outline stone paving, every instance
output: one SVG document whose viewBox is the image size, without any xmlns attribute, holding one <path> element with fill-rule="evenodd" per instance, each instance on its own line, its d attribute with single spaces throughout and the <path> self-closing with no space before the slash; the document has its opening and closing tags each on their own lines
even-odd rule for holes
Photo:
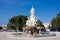
<svg viewBox="0 0 60 40">
<path fill-rule="evenodd" d="M 12 37 L 9 38 L 8 35 L 10 35 L 14 32 L 0 32 L 0 40 L 60 40 L 60 34 L 59 36 L 60 32 L 58 32 L 56 37 L 46 37 L 34 38 L 24 38 L 16 37 L 18 38 Z"/>
</svg>

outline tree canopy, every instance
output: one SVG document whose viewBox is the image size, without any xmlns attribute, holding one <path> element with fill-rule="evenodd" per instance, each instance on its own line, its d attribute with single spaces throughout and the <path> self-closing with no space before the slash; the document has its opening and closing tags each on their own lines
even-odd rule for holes
<svg viewBox="0 0 60 40">
<path fill-rule="evenodd" d="M 8 29 L 12 29 L 16 30 L 19 29 L 17 30 L 22 30 L 22 27 L 25 26 L 27 18 L 27 16 L 19 15 L 17 16 L 15 16 L 9 19 L 9 23 L 7 25 Z"/>
<path fill-rule="evenodd" d="M 56 17 L 52 19 L 51 23 L 51 27 L 49 28 L 52 30 L 60 31 L 60 10 Z"/>
</svg>

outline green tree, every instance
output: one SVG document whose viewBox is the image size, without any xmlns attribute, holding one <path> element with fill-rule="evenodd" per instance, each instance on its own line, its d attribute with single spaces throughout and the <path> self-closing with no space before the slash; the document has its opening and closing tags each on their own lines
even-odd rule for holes
<svg viewBox="0 0 60 40">
<path fill-rule="evenodd" d="M 51 30 L 53 29 L 59 31 L 60 31 L 60 10 L 58 14 L 57 14 L 56 18 L 54 18 L 52 19 L 51 24 L 52 25 Z"/>
<path fill-rule="evenodd" d="M 26 24 L 27 16 L 21 15 L 17 15 L 19 16 L 15 16 L 9 19 L 9 23 L 7 25 L 8 29 L 12 29 L 17 30 L 17 29 L 22 30 L 22 27 Z"/>
<path fill-rule="evenodd" d="M 42 21 L 38 20 L 37 20 L 36 24 L 37 22 L 37 26 L 39 26 L 43 25 Z"/>
</svg>

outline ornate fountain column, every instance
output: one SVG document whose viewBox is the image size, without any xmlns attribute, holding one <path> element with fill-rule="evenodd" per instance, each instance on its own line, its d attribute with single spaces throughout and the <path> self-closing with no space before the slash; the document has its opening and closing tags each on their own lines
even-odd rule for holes
<svg viewBox="0 0 60 40">
<path fill-rule="evenodd" d="M 36 24 L 37 26 L 37 21 L 38 21 L 34 14 L 35 12 L 35 10 L 33 6 L 32 7 L 30 13 L 32 15 L 29 16 L 27 21 L 26 22 L 26 26 L 24 30 L 27 30 L 25 31 L 28 35 L 29 33 L 33 34 L 34 32 L 37 33 L 37 29 L 38 31 Z M 39 28 L 40 28 L 40 27 L 39 26 Z"/>
<path fill-rule="evenodd" d="M 26 25 L 32 27 L 30 26 L 35 26 L 36 24 L 37 19 L 36 18 L 34 15 L 35 11 L 34 7 L 32 6 L 30 13 L 31 14 L 29 18 L 28 16 L 28 19 L 26 23 Z"/>
</svg>

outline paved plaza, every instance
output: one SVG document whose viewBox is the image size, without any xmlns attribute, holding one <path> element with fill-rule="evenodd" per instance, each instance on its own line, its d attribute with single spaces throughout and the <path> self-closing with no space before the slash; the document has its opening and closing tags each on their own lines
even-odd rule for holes
<svg viewBox="0 0 60 40">
<path fill-rule="evenodd" d="M 55 31 L 56 35 L 55 37 L 45 37 L 33 38 L 26 38 L 14 37 L 9 37 L 9 35 L 10 35 L 15 32 L 0 32 L 0 40 L 60 40 L 60 34 L 59 36 L 60 32 L 56 32 Z"/>
</svg>

